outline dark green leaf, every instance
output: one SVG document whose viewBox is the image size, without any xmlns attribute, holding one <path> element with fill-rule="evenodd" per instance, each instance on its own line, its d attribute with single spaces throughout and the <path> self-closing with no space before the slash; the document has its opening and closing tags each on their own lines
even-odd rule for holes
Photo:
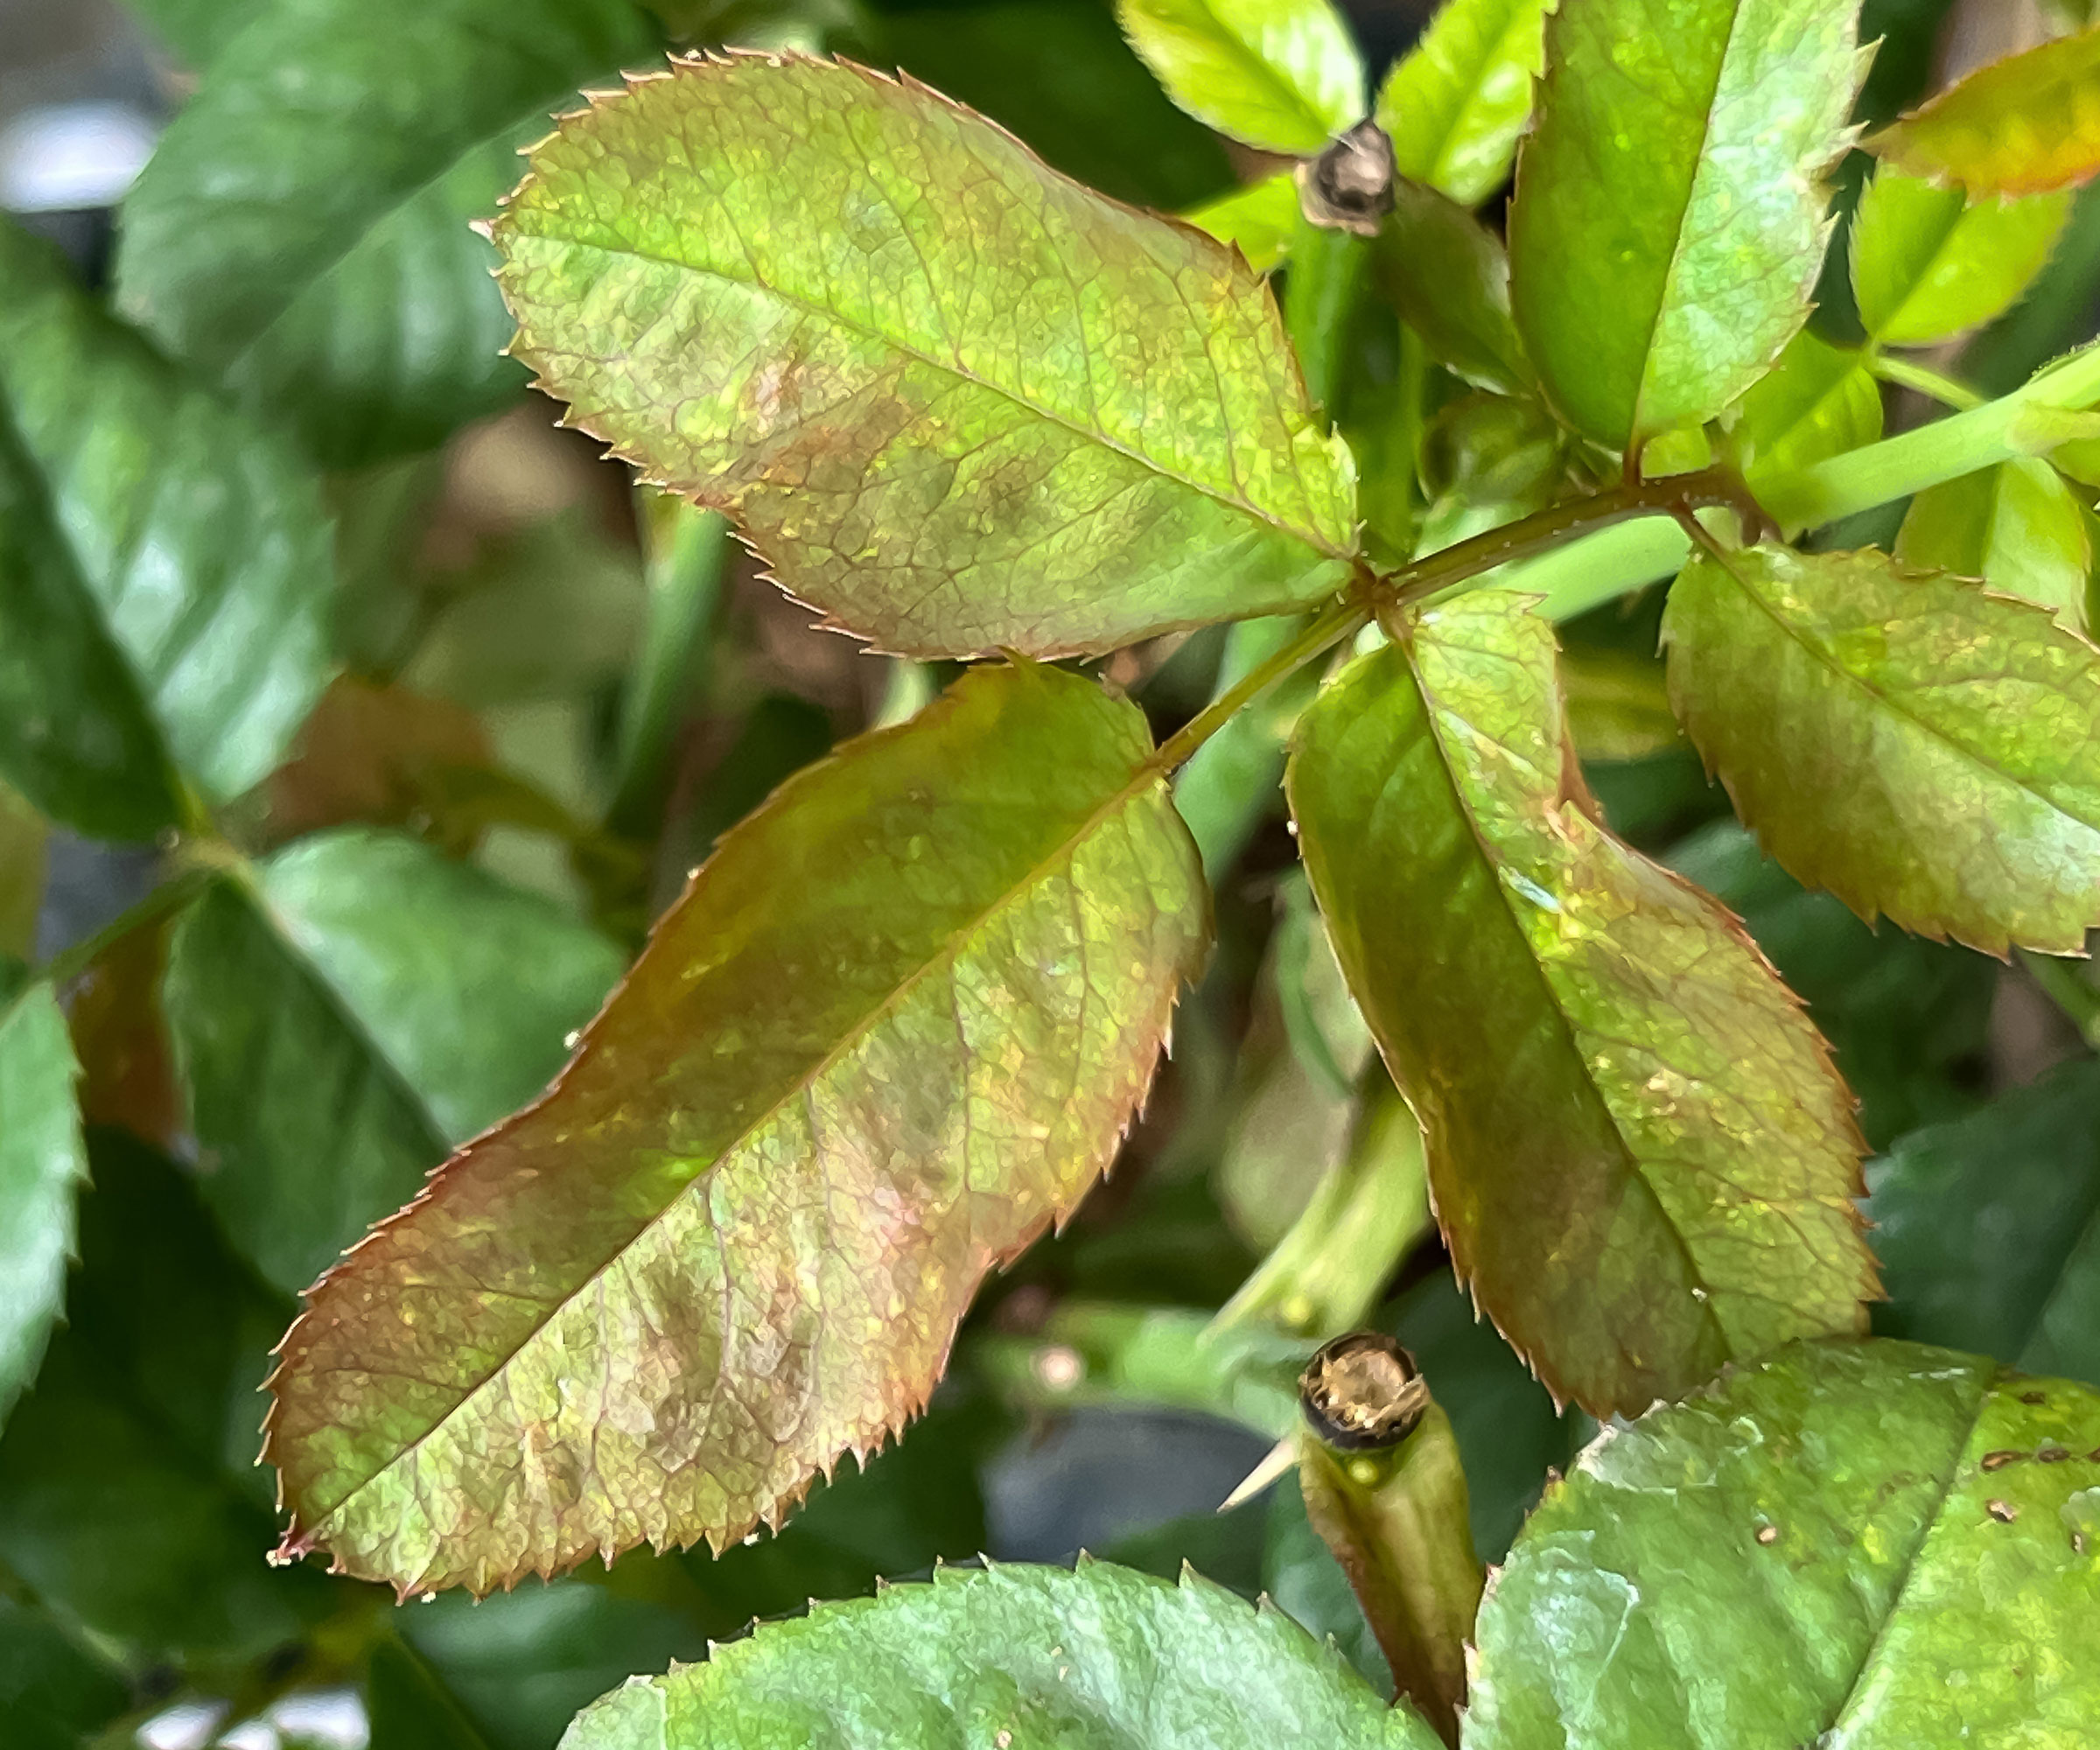
<svg viewBox="0 0 2100 1750">
<path fill-rule="evenodd" d="M 1264 150 L 1309 158 L 1363 116 L 1366 108 L 1365 73 L 1346 22 L 1329 0 L 1117 0 L 1118 17 L 1131 44 L 1178 105 L 1210 127 Z"/>
<path fill-rule="evenodd" d="M 515 151 L 546 132 L 548 115 L 587 82 L 650 56 L 655 35 L 624 0 L 304 0 L 263 9 L 213 57 L 200 92 L 174 120 L 125 204 L 118 276 L 122 304 L 178 354 L 227 381 L 242 401 L 294 427 L 318 455 L 337 464 L 431 444 L 461 422 L 499 409 L 523 388 L 523 374 L 498 356 L 508 328 L 488 273 L 495 257 L 467 225 L 488 214 L 514 172 Z"/>
<path fill-rule="evenodd" d="M 1507 180 L 1523 127 L 1530 116 L 1535 78 L 1542 67 L 1544 18 L 1558 0 L 1449 0 L 1437 10 L 1418 46 L 1395 66 L 1378 94 L 1375 117 L 1393 140 L 1399 172 L 1470 206 L 1478 206 Z"/>
<path fill-rule="evenodd" d="M 738 514 L 788 589 L 893 653 L 932 655 L 1012 648 L 1040 654 L 1103 649 L 1167 627 L 1310 606 L 1340 585 L 1355 542 L 1348 452 L 1317 430 L 1266 286 L 1213 239 L 1109 204 L 1050 172 L 1008 136 L 934 95 L 850 67 L 794 58 L 688 63 L 562 124 L 496 228 L 505 291 L 522 326 L 517 348 L 582 423 L 665 484 Z M 617 195 L 601 171 L 621 164 Z"/>
<path fill-rule="evenodd" d="M 2100 1386 L 2100 1065 L 2087 1060 L 2065 1066 L 2034 1087 L 2012 1090 L 1970 1116 L 1913 1131 L 1868 1169 L 1878 1249 L 1885 1263 L 1889 1304 L 1877 1312 L 1876 1326 L 1891 1335 L 1961 1346 L 2032 1371 L 2064 1374 Z"/>
<path fill-rule="evenodd" d="M 26 958 L 34 952 L 38 920 L 44 904 L 48 862 L 49 826 L 38 812 L 0 780 L 0 955 Z"/>
<path fill-rule="evenodd" d="M 1632 1750 L 1710 1741 L 1761 1750 L 1823 1744 L 1854 1750 L 1949 1750 L 1967 1744 L 2073 1746 L 2100 1709 L 2100 1668 L 2084 1653 L 2100 1596 L 2100 1516 L 2089 1452 L 2100 1446 L 2100 1396 L 2072 1382 L 1998 1376 L 1990 1363 L 1935 1348 L 1876 1344 L 1796 1347 L 1691 1400 L 1600 1436 L 1530 1521 L 1482 1605 L 1466 1736 L 1468 1750 Z"/>
<path fill-rule="evenodd" d="M 1823 172 L 1844 150 L 1845 120 L 1866 62 L 1854 46 L 1853 7 L 1816 0 L 1672 0 L 1662 28 L 1649 0 L 1580 0 L 1550 19 L 1537 126 L 1522 149 L 1510 230 L 1516 322 L 1555 406 L 1578 429 L 1615 448 L 1717 416 L 1771 366 L 1803 323 L 1829 227 Z"/>
<path fill-rule="evenodd" d="M 75 1194 L 87 1172 L 75 1099 L 76 1064 L 63 1016 L 49 987 L 38 984 L 0 1009 L 0 1422 L 36 1372 L 63 1298 L 66 1261 L 73 1249 Z"/>
<path fill-rule="evenodd" d="M 132 332 L 99 312 L 44 243 L 0 220 L 0 766 L 43 812 L 94 836 L 146 838 L 176 816 L 175 766 L 216 801 L 239 794 L 269 772 L 326 681 L 324 621 L 331 572 L 330 535 L 312 480 L 246 422 L 186 383 Z"/>
<path fill-rule="evenodd" d="M 1866 141 L 1867 149 L 1912 174 L 1964 187 L 1971 194 L 2026 194 L 2065 188 L 2089 181 L 2100 171 L 2100 30 L 2089 30 L 1988 65 Z"/>
<path fill-rule="evenodd" d="M 761 1519 L 777 1523 L 819 1470 L 898 1430 L 925 1402 L 977 1280 L 1074 1206 L 1105 1165 L 1151 1076 L 1176 992 L 1204 950 L 1208 911 L 1193 845 L 1172 810 L 1139 715 L 1088 681 L 1030 664 L 966 675 L 909 724 L 866 737 L 793 780 L 717 850 L 583 1042 L 553 1095 L 457 1154 L 410 1209 L 380 1228 L 318 1286 L 285 1345 L 269 1443 L 293 1518 L 287 1549 L 329 1548 L 341 1567 L 416 1589 L 494 1584 L 643 1541 L 732 1544 Z"/>
<path fill-rule="evenodd" d="M 1221 880 L 1263 825 L 1279 808 L 1284 746 L 1298 714 L 1310 699 L 1316 677 L 1305 672 L 1289 677 L 1234 717 L 1202 746 L 1175 777 L 1174 801 L 1200 851 L 1207 877 Z M 1285 647 L 1303 629 L 1300 619 L 1279 617 L 1242 622 L 1230 628 L 1218 678 L 1221 687 L 1231 685 Z"/>
<path fill-rule="evenodd" d="M 1914 499 L 1895 543 L 1894 556 L 1900 564 L 1919 570 L 1941 570 L 1984 582 L 1996 591 L 2049 607 L 2066 627 L 2082 631 L 2086 624 L 2087 589 L 2094 559 L 2088 512 L 2049 462 L 2038 458 L 2020 458 L 1992 468 L 1929 488 Z"/>
<path fill-rule="evenodd" d="M 1395 186 L 1396 206 L 1376 242 L 1374 261 L 1377 285 L 1403 318 L 1420 335 L 1432 358 L 1477 386 L 1511 395 L 1535 388 L 1536 382 L 1511 317 L 1508 261 L 1500 240 L 1464 209 L 1428 186 L 1404 180 Z"/>
<path fill-rule="evenodd" d="M 1870 338 L 1893 346 L 1922 346 L 1944 341 L 1992 320 L 2017 301 L 2045 266 L 2071 212 L 2068 192 L 2008 201 L 1987 197 L 1971 203 L 1963 193 L 1884 167 L 1869 185 L 1859 203 L 1851 234 L 1851 273 L 1860 320 Z"/>
<path fill-rule="evenodd" d="M 77 1643 L 48 1614 L 0 1594 L 0 1718 L 7 1722 L 10 1750 L 74 1750 L 128 1707 L 129 1688 L 119 1673 Z"/>
<path fill-rule="evenodd" d="M 390 1634 L 375 1644 L 369 1661 L 365 1695 L 371 1750 L 486 1750 L 486 1740 L 454 1697 L 420 1656 Z"/>
<path fill-rule="evenodd" d="M 1852 1202 L 1860 1149 L 1846 1092 L 1798 1006 L 1726 911 L 1612 838 L 1593 819 L 1565 740 L 1550 628 L 1517 596 L 1478 592 L 1425 613 L 1408 640 L 1357 660 L 1303 718 L 1288 783 L 1307 868 L 1346 973 L 1396 1079 L 1424 1122 L 1435 1207 L 1462 1281 L 1556 1394 L 1629 1414 L 1698 1383 L 1729 1357 L 1756 1354 L 1796 1336 L 1858 1329 L 1874 1277 Z"/>
<path fill-rule="evenodd" d="M 127 0 L 130 10 L 142 16 L 150 27 L 192 71 L 206 66 L 220 50 L 252 19 L 274 4 L 276 0 Z"/>
<path fill-rule="evenodd" d="M 1438 1740 L 1409 1708 L 1389 1708 L 1331 1649 L 1323 1649 L 1279 1611 L 1256 1608 L 1190 1573 L 1179 1586 L 1102 1563 L 1085 1563 L 1075 1572 L 1020 1566 L 941 1572 L 932 1584 L 893 1587 L 873 1599 L 823 1606 L 803 1620 L 770 1625 L 701 1664 L 612 1692 L 582 1715 L 565 1742 L 571 1750 L 706 1750 L 746 1745 L 825 1742 L 844 1750 L 931 1750 L 962 1741 L 1039 1743 L 1088 1750 L 1143 1743 L 1150 1750 L 1262 1750 L 1296 1741 L 1340 1750 L 1434 1750 Z"/>
<path fill-rule="evenodd" d="M 1830 890 L 1866 919 L 1883 913 L 1902 928 L 2002 953 L 2008 943 L 2072 953 L 2100 915 L 2100 666 L 2090 646 L 2034 607 L 1950 577 L 1908 575 L 1875 550 L 1802 555 L 1769 545 L 1723 556 L 1697 556 L 1671 592 L 1664 621 L 1672 697 L 1689 732 L 1768 849 L 1798 880 Z"/>
</svg>

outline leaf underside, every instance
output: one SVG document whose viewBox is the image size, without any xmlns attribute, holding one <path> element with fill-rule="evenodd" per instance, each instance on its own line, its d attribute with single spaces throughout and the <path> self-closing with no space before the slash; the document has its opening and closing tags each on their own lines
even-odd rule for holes
<svg viewBox="0 0 2100 1750">
<path fill-rule="evenodd" d="M 1516 319 L 1555 405 L 1579 430 L 1614 447 L 1713 418 L 1764 374 L 1805 320 L 1829 227 L 1823 174 L 1847 143 L 1846 119 L 1866 63 L 1854 44 L 1853 9 L 1817 0 L 1584 0 L 1551 16 L 1537 124 L 1522 147 L 1509 229 Z"/>
<path fill-rule="evenodd" d="M 820 1606 L 804 1619 L 761 1626 L 752 1638 L 715 1649 L 709 1660 L 612 1692 L 582 1714 L 564 1742 L 569 1750 L 738 1750 L 753 1745 L 821 1744 L 840 1750 L 945 1750 L 958 1744 L 1059 1746 L 1060 1750 L 1259 1750 L 1297 1742 L 1334 1750 L 1436 1750 L 1437 1738 L 1408 1706 L 1389 1707 L 1340 1656 L 1266 1602 L 1256 1607 L 1185 1570 L 1180 1585 L 1082 1558 L 1075 1571 L 1030 1566 L 937 1570 L 931 1583 L 888 1587 L 874 1597 Z"/>
<path fill-rule="evenodd" d="M 1672 700 L 1695 743 L 1774 858 L 1803 884 L 1826 888 L 1868 920 L 1882 914 L 1904 928 L 2003 955 L 2011 943 L 2059 953 L 2076 952 L 2100 913 L 2100 667 L 2091 646 L 2036 607 L 1951 577 L 1909 574 L 1880 551 L 1806 555 L 1763 547 L 1694 559 L 1671 591 L 1663 622 Z"/>
<path fill-rule="evenodd" d="M 1080 678 L 1032 666 L 974 670 L 909 725 L 866 737 L 793 780 L 701 870 L 545 1099 L 470 1144 L 320 1283 L 283 1348 L 265 1455 L 280 1466 L 291 1553 L 325 1546 L 342 1570 L 420 1591 L 460 1583 L 478 1592 L 642 1542 L 726 1544 L 782 1515 L 843 1452 L 873 1448 L 923 1406 L 976 1282 L 1072 1208 L 1107 1164 L 1148 1082 L 1178 988 L 1203 953 L 1209 911 L 1193 845 L 1170 807 L 1138 713 Z"/>
<path fill-rule="evenodd" d="M 1520 597 L 1479 592 L 1424 615 L 1410 640 L 1358 660 L 1304 718 L 1288 783 L 1307 867 L 1348 978 L 1398 1082 L 1424 1123 L 1436 1209 L 1462 1280 L 1550 1388 L 1597 1412 L 1635 1412 L 1703 1382 L 1720 1364 L 1802 1335 L 1858 1331 L 1875 1280 L 1853 1208 L 1859 1144 L 1849 1096 L 1798 1004 L 1718 903 L 1626 848 L 1595 823 L 1566 739 L 1550 628 Z"/>
<path fill-rule="evenodd" d="M 1466 1741 L 1471 1750 L 1647 1750 L 1652 1746 L 1724 1741 L 1740 1750 L 1933 1750 L 1965 1744 L 2068 1746 L 2084 1742 L 2100 1710 L 2100 1668 L 2090 1653 L 2100 1591 L 2100 1395 L 2069 1382 L 2005 1374 L 1977 1358 L 1901 1343 L 1799 1346 L 1593 1442 L 1530 1518 L 1482 1604 Z"/>
<path fill-rule="evenodd" d="M 1101 651 L 1172 627 L 1303 607 L 1340 588 L 1354 550 L 1353 484 L 1345 448 L 1320 435 L 1268 288 L 1233 252 L 1192 228 L 1116 205 L 1055 174 L 1004 131 L 918 86 L 804 57 L 687 60 L 562 122 L 495 227 L 504 291 L 521 329 L 514 348 L 581 424 L 662 484 L 737 516 L 784 588 L 887 651 L 921 655 Z"/>
</svg>

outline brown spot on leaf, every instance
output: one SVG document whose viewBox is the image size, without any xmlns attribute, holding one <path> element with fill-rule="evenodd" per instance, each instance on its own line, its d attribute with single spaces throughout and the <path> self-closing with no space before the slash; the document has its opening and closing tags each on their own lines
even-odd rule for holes
<svg viewBox="0 0 2100 1750">
<path fill-rule="evenodd" d="M 2026 1455 L 2019 1452 L 2012 1450 L 1998 1450 L 1986 1454 L 1981 1460 L 1981 1469 L 1987 1473 L 1994 1472 L 2013 1463 L 2020 1461 Z"/>
<path fill-rule="evenodd" d="M 2047 1401 L 2046 1394 L 2040 1391 L 2030 1391 L 2020 1394 L 2020 1402 L 2024 1404 L 2034 1406 L 2041 1406 L 2046 1404 Z"/>
<path fill-rule="evenodd" d="M 2000 1522 L 2010 1524 L 2014 1522 L 2018 1516 L 2017 1507 L 2001 1499 L 1994 1499 L 1989 1501 L 1986 1505 L 1989 1516 Z"/>
<path fill-rule="evenodd" d="M 2039 1461 L 2045 1464 L 2061 1463 L 2068 1460 L 2073 1456 L 2068 1450 L 2060 1446 L 2050 1445 L 2043 1447 L 2037 1454 Z"/>
<path fill-rule="evenodd" d="M 1760 1545 L 1769 1546 L 1776 1542 L 1780 1535 L 1777 1526 L 1767 1525 L 1759 1530 L 1755 1535 L 1755 1540 Z"/>
</svg>

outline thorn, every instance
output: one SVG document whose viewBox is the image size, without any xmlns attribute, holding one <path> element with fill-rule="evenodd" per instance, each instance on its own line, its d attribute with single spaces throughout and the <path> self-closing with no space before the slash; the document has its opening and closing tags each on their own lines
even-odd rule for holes
<svg viewBox="0 0 2100 1750">
<path fill-rule="evenodd" d="M 1298 1461 L 1297 1438 L 1293 1433 L 1282 1438 L 1255 1468 L 1228 1496 L 1216 1511 L 1222 1514 L 1232 1510 L 1266 1488 L 1292 1467 Z"/>
</svg>

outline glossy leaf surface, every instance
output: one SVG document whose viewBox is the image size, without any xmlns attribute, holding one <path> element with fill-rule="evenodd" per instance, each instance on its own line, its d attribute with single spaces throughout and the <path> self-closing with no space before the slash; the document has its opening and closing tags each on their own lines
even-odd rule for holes
<svg viewBox="0 0 2100 1750">
<path fill-rule="evenodd" d="M 76 1066 L 63 1017 L 49 988 L 39 983 L 0 1009 L 0 1424 L 36 1370 L 63 1299 L 66 1262 L 73 1247 L 74 1197 L 86 1175 L 86 1159 L 75 1102 Z"/>
<path fill-rule="evenodd" d="M 1424 615 L 1409 648 L 1389 647 L 1355 662 L 1303 718 L 1288 785 L 1306 862 L 1346 973 L 1393 1073 L 1424 1121 L 1436 1210 L 1462 1281 L 1550 1388 L 1594 1410 L 1636 1411 L 1700 1382 L 1729 1357 L 1755 1354 L 1799 1335 L 1857 1330 L 1874 1277 L 1852 1205 L 1859 1147 L 1848 1096 L 1798 1004 L 1724 909 L 1607 835 L 1574 774 L 1554 673 L 1554 637 L 1522 598 L 1479 592 Z"/>
<path fill-rule="evenodd" d="M 2045 266 L 2070 214 L 2068 193 L 2008 200 L 1986 197 L 1972 203 L 1961 192 L 1884 167 L 1863 193 L 1851 234 L 1851 272 L 1860 320 L 1870 337 L 1894 346 L 1921 346 L 1946 340 L 1993 319 L 2017 301 Z"/>
<path fill-rule="evenodd" d="M 1531 112 L 1534 78 L 1542 66 L 1544 19 L 1557 0 L 1449 0 L 1436 11 L 1418 46 L 1391 70 L 1378 94 L 1374 116 L 1393 141 L 1399 172 L 1467 206 L 1478 206 L 1508 179 L 1520 135 Z"/>
<path fill-rule="evenodd" d="M 2064 626 L 2077 631 L 2085 626 L 2087 587 L 2094 560 L 2088 512 L 2051 464 L 2039 458 L 2021 458 L 1928 489 L 1914 499 L 1893 550 L 1899 563 L 1920 570 L 1942 570 L 1983 581 L 1996 591 L 2051 608 Z"/>
<path fill-rule="evenodd" d="M 650 57 L 656 39 L 626 0 L 325 0 L 263 8 L 214 58 L 196 96 L 177 115 L 125 204 L 118 277 L 122 305 L 178 354 L 227 382 L 242 401 L 296 429 L 316 454 L 338 464 L 431 444 L 464 421 L 497 410 L 520 393 L 523 374 L 498 355 L 509 332 L 500 298 L 486 278 L 495 257 L 468 225 L 488 215 L 515 174 L 515 152 L 546 132 L 549 112 L 570 102 L 579 86 Z"/>
<path fill-rule="evenodd" d="M 2071 187 L 2100 174 L 2100 30 L 2088 30 L 1986 66 L 1866 142 L 1869 150 L 1911 174 L 1965 187 L 1971 194 L 2025 194 Z"/>
<path fill-rule="evenodd" d="M 1311 157 L 1363 116 L 1365 109 L 1364 70 L 1346 22 L 1329 0 L 1117 0 L 1118 17 L 1130 42 L 1178 105 L 1208 125 L 1250 144 L 1277 152 Z"/>
<path fill-rule="evenodd" d="M 719 1750 L 756 1744 L 820 1741 L 844 1750 L 933 1750 L 970 1739 L 1106 1750 L 1142 1743 L 1149 1750 L 1258 1750 L 1299 1740 L 1345 1750 L 1433 1750 L 1438 1740 L 1409 1708 L 1390 1708 L 1340 1658 L 1273 1607 L 1257 1608 L 1190 1573 L 1178 1586 L 1102 1563 L 1083 1562 L 1075 1572 L 1018 1565 L 939 1572 L 930 1585 L 892 1586 L 874 1598 L 824 1606 L 802 1620 L 770 1624 L 702 1663 L 614 1691 L 582 1714 L 565 1742 L 570 1750 Z"/>
<path fill-rule="evenodd" d="M 1790 343 L 1774 368 L 1741 399 L 1735 436 L 1746 478 L 1754 489 L 1766 481 L 1783 478 L 1834 456 L 1878 440 L 1883 432 L 1884 404 L 1880 386 L 1859 350 L 1834 346 L 1806 329 Z"/>
<path fill-rule="evenodd" d="M 1695 742 L 1774 858 L 1806 885 L 1825 887 L 1868 920 L 1881 913 L 1905 928 L 2000 953 L 2010 943 L 2070 953 L 2100 914 L 2100 671 L 2091 646 L 2054 624 L 2045 611 L 1948 577 L 1908 575 L 1878 551 L 1807 555 L 1766 546 L 1720 558 L 1697 556 L 1673 587 L 1663 622 L 1673 701 Z"/>
<path fill-rule="evenodd" d="M 1470 214 L 1432 188 L 1404 180 L 1395 186 L 1396 205 L 1374 245 L 1374 270 L 1378 286 L 1436 360 L 1477 386 L 1511 395 L 1535 389 L 1536 382 L 1511 317 L 1508 263 L 1500 240 Z"/>
<path fill-rule="evenodd" d="M 1998 1375 L 1991 1363 L 1941 1349 L 1881 1343 L 1797 1347 L 1595 1441 L 1529 1521 L 1482 1606 L 1466 1741 L 1470 1750 L 1628 1750 L 1719 1740 L 1740 1750 L 1790 1750 L 1811 1743 L 1858 1750 L 1939 1750 L 1967 1743 L 2068 1746 L 2079 1741 L 2100 1702 L 2087 1630 L 2100 1603 L 2100 1502 L 2090 1452 L 2100 1445 L 2100 1396 L 2070 1382 Z"/>
<path fill-rule="evenodd" d="M 1865 65 L 1854 45 L 1852 9 L 1814 0 L 1583 0 L 1550 18 L 1537 124 L 1521 153 L 1510 233 L 1516 317 L 1552 401 L 1571 424 L 1612 447 L 1705 422 L 1754 383 L 1802 326 L 1828 228 L 1823 172 L 1844 147 L 1846 118 Z"/>
<path fill-rule="evenodd" d="M 2062 1374 L 2100 1386 L 2100 1067 L 2087 1060 L 2063 1066 L 2038 1084 L 2010 1091 L 1972 1116 L 1913 1131 L 1868 1168 L 1877 1248 L 1886 1266 L 1889 1305 L 1877 1312 L 1877 1327 L 1893 1335 L 1973 1349 L 2026 1370 Z"/>
<path fill-rule="evenodd" d="M 1150 1078 L 1177 989 L 1203 953 L 1208 911 L 1194 849 L 1166 800 L 1138 714 L 1081 679 L 1033 666 L 974 672 L 907 725 L 865 738 L 796 778 L 721 844 L 544 1101 L 475 1142 L 319 1285 L 285 1346 L 268 1441 L 294 1522 L 287 1549 L 328 1548 L 342 1568 L 413 1589 L 493 1585 L 640 1542 L 732 1544 L 762 1518 L 775 1522 L 842 1452 L 872 1448 L 922 1407 L 978 1278 L 1074 1206 L 1107 1163 Z"/>
<path fill-rule="evenodd" d="M 136 335 L 99 312 L 46 244 L 0 221 L 0 760 L 11 781 L 47 815 L 97 837 L 145 838 L 174 818 L 174 766 L 215 800 L 235 795 L 266 774 L 318 696 L 327 677 L 323 613 L 332 570 L 329 532 L 314 483 L 276 443 L 186 382 Z"/>
<path fill-rule="evenodd" d="M 521 326 L 516 348 L 583 424 L 663 483 L 737 514 L 784 587 L 886 649 L 915 654 L 1100 650 L 1166 627 L 1307 605 L 1340 586 L 1354 541 L 1347 452 L 1317 433 L 1271 298 L 1259 279 L 1221 245 L 1187 228 L 1118 208 L 1055 175 L 1006 136 L 928 92 L 817 60 L 690 61 L 568 122 L 533 155 L 533 172 L 496 227 L 504 290 Z"/>
</svg>

